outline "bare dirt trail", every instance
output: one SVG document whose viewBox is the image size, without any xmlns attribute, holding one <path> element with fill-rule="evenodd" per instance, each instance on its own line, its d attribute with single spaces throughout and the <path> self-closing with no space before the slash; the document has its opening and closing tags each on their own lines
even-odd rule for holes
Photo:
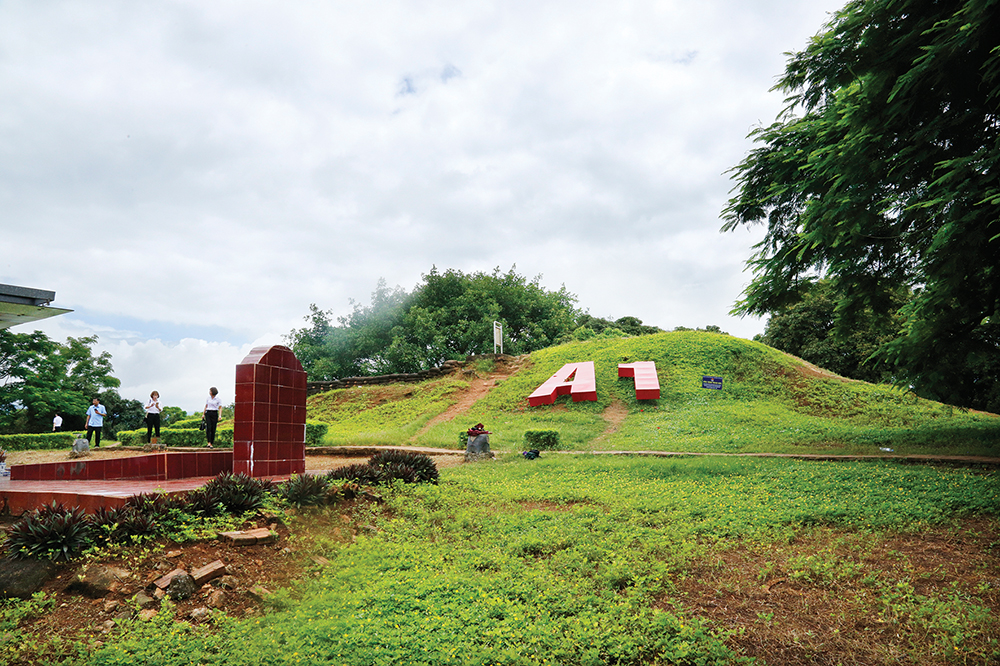
<svg viewBox="0 0 1000 666">
<path fill-rule="evenodd" d="M 494 370 L 485 374 L 478 374 L 473 368 L 464 368 L 461 372 L 464 378 L 470 379 L 470 384 L 459 396 L 457 401 L 440 414 L 432 418 L 414 435 L 408 440 L 411 444 L 416 443 L 419 437 L 428 431 L 437 424 L 453 420 L 460 415 L 468 411 L 476 402 L 482 398 L 501 381 L 509 377 L 524 367 L 525 363 L 528 359 L 527 355 L 508 359 L 499 360 L 495 363 Z"/>
<path fill-rule="evenodd" d="M 628 410 L 624 403 L 616 398 L 601 414 L 607 425 L 603 433 L 593 440 L 592 445 L 601 443 L 617 432 L 621 425 L 628 416 Z"/>
</svg>

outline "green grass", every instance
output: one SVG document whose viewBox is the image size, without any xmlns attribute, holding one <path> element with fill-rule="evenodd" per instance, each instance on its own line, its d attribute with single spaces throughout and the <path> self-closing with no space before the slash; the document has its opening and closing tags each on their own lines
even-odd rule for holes
<svg viewBox="0 0 1000 666">
<path fill-rule="evenodd" d="M 562 448 L 574 450 L 638 450 L 740 453 L 761 452 L 804 453 L 879 454 L 884 447 L 901 453 L 996 456 L 1000 447 L 1000 417 L 951 408 L 894 387 L 818 376 L 799 360 L 764 345 L 730 336 L 687 330 L 640 337 L 573 343 L 534 352 L 529 366 L 505 380 L 465 413 L 460 425 L 483 421 L 492 432 L 493 448 L 511 450 L 522 449 L 525 430 L 559 430 Z M 597 377 L 597 401 L 573 403 L 568 395 L 558 398 L 554 406 L 528 407 L 526 397 L 565 363 L 593 360 Z M 617 378 L 617 364 L 642 360 L 656 362 L 661 386 L 660 400 L 636 401 L 633 380 Z M 457 422 L 446 422 L 432 428 L 418 439 L 422 445 L 452 445 Z M 601 413 L 618 400 L 629 413 L 616 433 L 595 442 L 608 426 Z M 702 375 L 723 376 L 725 386 L 720 392 L 701 388 Z"/>
<path fill-rule="evenodd" d="M 444 470 L 442 485 L 399 488 L 388 494 L 386 505 L 363 508 L 357 518 L 377 529 L 349 545 L 326 544 L 320 553 L 332 563 L 294 589 L 274 596 L 269 615 L 244 621 L 220 620 L 211 631 L 161 619 L 134 624 L 128 634 L 99 650 L 89 664 L 166 664 L 213 663 L 223 655 L 227 664 L 710 664 L 739 663 L 740 657 L 724 644 L 732 631 L 708 623 L 677 600 L 678 584 L 721 549 L 738 543 L 787 544 L 827 528 L 861 536 L 868 543 L 891 531 L 914 532 L 967 515 L 1000 515 L 1000 481 L 995 476 L 880 463 L 812 463 L 767 459 L 675 459 L 576 457 L 547 454 L 541 459 L 466 466 Z M 879 609 L 899 635 L 918 635 L 948 618 L 966 646 L 987 651 L 998 621 L 965 590 L 913 592 L 912 583 L 820 550 L 789 557 L 789 575 L 803 585 L 827 586 L 868 575 L 872 609 Z"/>
<path fill-rule="evenodd" d="M 328 428 L 322 443 L 328 445 L 401 445 L 413 435 L 431 418 L 447 409 L 455 400 L 455 393 L 469 383 L 453 377 L 446 377 L 416 384 L 393 384 L 381 386 L 364 386 L 336 390 L 309 397 L 307 404 L 309 418 L 327 424 Z M 454 440 L 440 445 L 455 448 Z"/>
</svg>

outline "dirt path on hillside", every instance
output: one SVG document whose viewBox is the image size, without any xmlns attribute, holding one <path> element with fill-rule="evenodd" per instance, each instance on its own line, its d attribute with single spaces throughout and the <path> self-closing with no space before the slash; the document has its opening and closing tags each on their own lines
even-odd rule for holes
<svg viewBox="0 0 1000 666">
<path fill-rule="evenodd" d="M 607 424 L 605 429 L 591 444 L 597 444 L 601 443 L 617 432 L 621 425 L 628 416 L 628 409 L 622 401 L 617 398 L 600 414 Z"/>
<path fill-rule="evenodd" d="M 453 420 L 467 411 L 501 381 L 509 377 L 524 367 L 529 357 L 525 355 L 496 362 L 493 371 L 485 375 L 478 375 L 473 368 L 464 368 L 460 371 L 465 379 L 470 379 L 470 385 L 459 396 L 457 401 L 440 414 L 432 418 L 414 435 L 409 439 L 409 443 L 416 443 L 419 437 L 428 431 L 437 424 Z"/>
</svg>

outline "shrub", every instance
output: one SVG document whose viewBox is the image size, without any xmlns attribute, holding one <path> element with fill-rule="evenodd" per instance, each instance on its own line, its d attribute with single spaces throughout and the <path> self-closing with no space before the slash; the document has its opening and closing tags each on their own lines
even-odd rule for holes
<svg viewBox="0 0 1000 666">
<path fill-rule="evenodd" d="M 430 457 L 424 454 L 405 451 L 390 450 L 379 452 L 371 457 L 368 464 L 373 467 L 381 468 L 384 475 L 388 474 L 390 466 L 398 471 L 402 467 L 407 467 L 413 470 L 414 482 L 426 482 L 437 484 L 439 479 L 439 473 L 437 467 Z"/>
<path fill-rule="evenodd" d="M 317 421 L 306 420 L 305 440 L 306 446 L 314 446 L 321 445 L 324 437 L 328 431 L 329 427 L 327 424 Z"/>
<path fill-rule="evenodd" d="M 76 435 L 72 432 L 60 432 L 56 433 L 20 434 L 0 435 L 0 447 L 9 451 L 32 450 L 42 449 L 46 450 L 67 448 L 71 447 Z"/>
<path fill-rule="evenodd" d="M 172 427 L 161 429 L 159 443 L 168 446 L 182 446 L 197 447 L 206 445 L 205 433 L 197 428 L 182 428 Z M 146 429 L 118 432 L 118 441 L 127 446 L 143 446 L 146 442 Z M 233 442 L 233 427 L 221 427 L 217 429 L 215 446 L 231 446 Z"/>
<path fill-rule="evenodd" d="M 530 430 L 524 432 L 524 437 L 527 448 L 532 449 L 557 449 L 559 446 L 559 435 L 558 431 L 550 430 Z"/>
<path fill-rule="evenodd" d="M 183 499 L 163 493 L 141 493 L 127 498 L 124 508 L 139 515 L 148 516 L 154 519 L 165 517 L 171 510 L 184 508 L 185 503 Z"/>
<path fill-rule="evenodd" d="M 288 480 L 277 486 L 278 495 L 289 503 L 297 507 L 319 505 L 326 501 L 329 479 L 325 476 L 302 474 L 291 475 Z"/>
<path fill-rule="evenodd" d="M 10 529 L 5 545 L 9 554 L 14 558 L 31 559 L 69 560 L 77 556 L 92 544 L 93 536 L 93 528 L 83 509 L 76 507 L 69 509 L 53 501 L 51 505 L 45 505 L 17 521 Z"/>
<path fill-rule="evenodd" d="M 360 485 L 367 485 L 372 486 L 381 484 L 382 476 L 378 468 L 373 467 L 368 464 L 353 464 L 334 469 L 326 474 L 326 478 L 330 481 L 353 481 Z"/>
<path fill-rule="evenodd" d="M 268 492 L 272 490 L 273 485 L 270 481 L 252 478 L 242 473 L 238 474 L 225 472 L 218 475 L 201 488 L 188 494 L 189 502 L 194 505 L 189 498 L 200 491 L 207 495 L 204 501 L 197 503 L 201 506 L 215 506 L 220 504 L 229 512 L 238 515 L 261 507 Z M 211 513 L 206 515 L 215 515 Z"/>
</svg>

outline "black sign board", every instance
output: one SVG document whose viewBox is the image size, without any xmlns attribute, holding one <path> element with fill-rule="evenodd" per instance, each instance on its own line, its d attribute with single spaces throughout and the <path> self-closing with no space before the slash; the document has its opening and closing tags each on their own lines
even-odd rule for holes
<svg viewBox="0 0 1000 666">
<path fill-rule="evenodd" d="M 717 390 L 721 390 L 723 387 L 723 378 L 714 376 L 702 376 L 702 388 Z"/>
</svg>

